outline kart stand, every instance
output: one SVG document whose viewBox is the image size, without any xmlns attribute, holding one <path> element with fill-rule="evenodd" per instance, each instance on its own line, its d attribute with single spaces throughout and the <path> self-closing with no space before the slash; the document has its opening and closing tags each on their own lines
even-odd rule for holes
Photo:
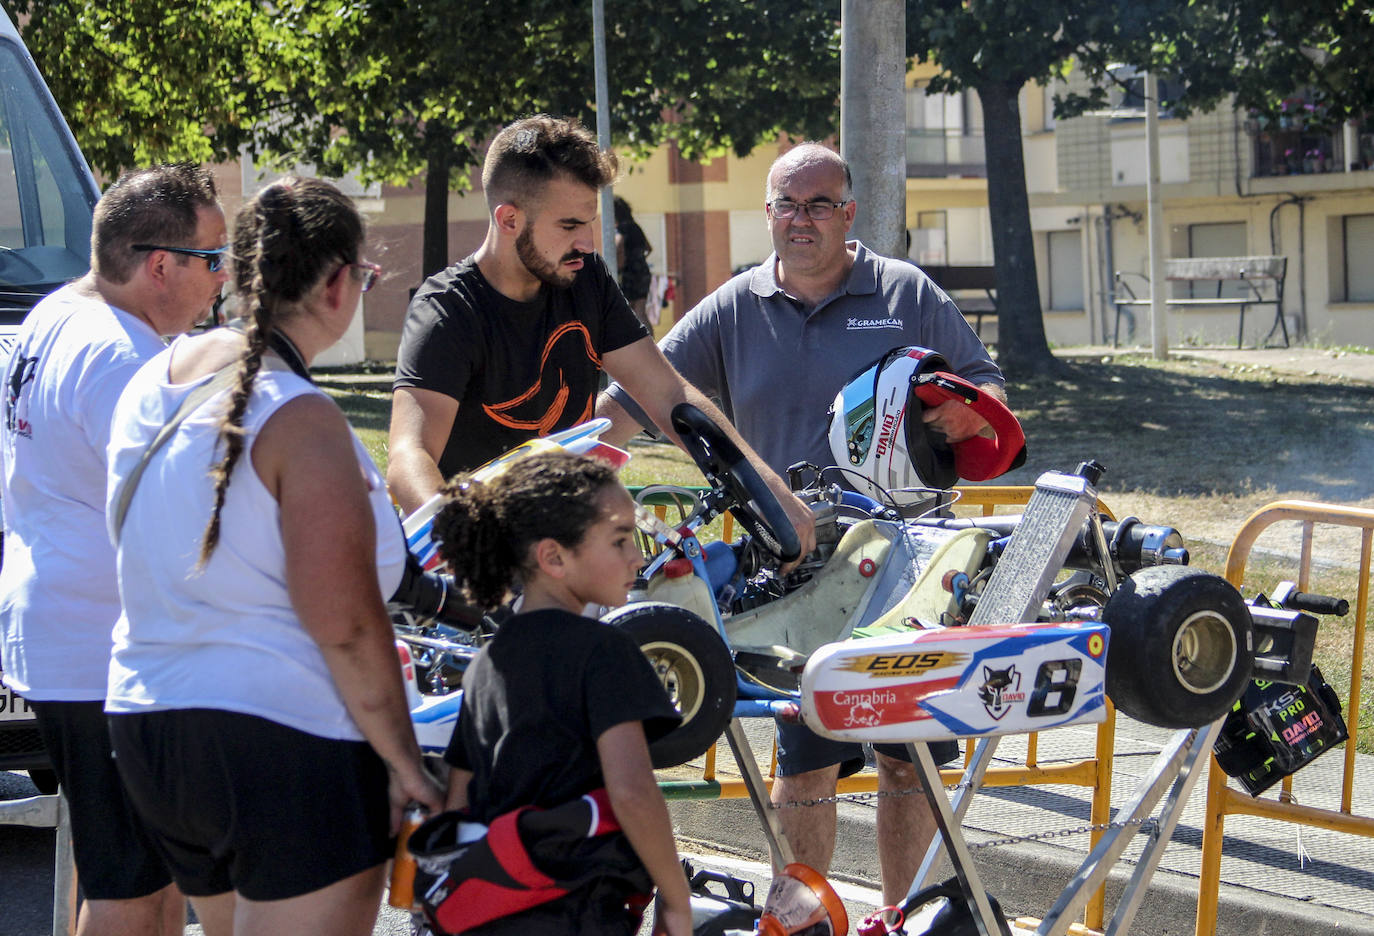
<svg viewBox="0 0 1374 936">
<path fill-rule="evenodd" d="M 1038 936 L 1063 936 L 1092 895 L 1103 882 L 1137 831 L 1144 831 L 1146 822 L 1162 798 L 1166 800 L 1156 823 L 1148 831 L 1149 839 L 1104 933 L 1110 936 L 1127 933 L 1180 816 L 1183 806 L 1201 774 L 1199 759 L 1205 764 L 1222 724 L 1220 720 L 1206 727 L 1176 731 L 1117 815 L 1117 819 L 1088 855 L 1035 931 Z M 944 794 L 940 775 L 926 743 L 906 744 L 941 835 L 932 843 L 907 895 L 908 900 L 924 887 L 943 847 L 948 853 L 981 935 L 996 936 L 1006 930 L 992 910 L 961 830 L 962 821 L 998 741 L 996 736 L 980 738 L 952 803 Z"/>
<path fill-rule="evenodd" d="M 1109 935 L 1127 932 L 1199 773 L 1197 763 L 1209 753 L 1222 724 L 1220 720 L 1208 726 L 1177 731 L 1159 754 L 1110 829 L 1093 848 L 1036 931 L 1039 936 L 1059 936 L 1067 930 L 1129 844 L 1130 836 L 1141 829 L 1166 791 L 1168 797 L 1156 826 L 1108 927 Z M 1105 554 L 1105 541 L 1095 513 L 1097 466 L 1087 463 L 1074 476 L 1048 472 L 1039 479 L 1017 531 L 999 564 L 969 624 L 994 624 L 1033 620 L 1077 531 L 1087 519 L 1091 534 Z M 979 737 L 952 804 L 944 793 L 939 773 L 926 743 L 906 743 L 941 835 L 932 843 L 908 893 L 908 900 L 924 887 L 943 846 L 947 850 L 981 936 L 1005 933 L 1004 924 L 993 914 L 961 830 L 962 820 L 996 749 L 998 735 Z"/>
</svg>

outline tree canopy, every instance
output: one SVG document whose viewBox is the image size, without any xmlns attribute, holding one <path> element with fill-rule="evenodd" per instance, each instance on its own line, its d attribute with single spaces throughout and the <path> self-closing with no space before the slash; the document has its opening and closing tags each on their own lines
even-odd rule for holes
<svg viewBox="0 0 1374 936">
<path fill-rule="evenodd" d="M 1374 13 L 1351 0 L 1315 5 L 1298 0 L 1101 0 L 907 0 L 908 54 L 941 68 L 928 92 L 976 91 L 983 107 L 988 170 L 988 190 L 999 300 L 999 361 L 1008 371 L 1037 372 L 1055 367 L 1045 336 L 1035 267 L 1021 143 L 1018 92 L 1028 81 L 1043 84 L 1077 66 L 1097 83 L 1089 92 L 1057 96 L 1055 110 L 1059 118 L 1075 116 L 1106 103 L 1112 64 L 1128 64 L 1174 77 L 1182 92 L 1168 103 L 1176 117 L 1213 108 L 1233 94 L 1236 105 L 1263 114 L 1278 114 L 1284 97 L 1303 87 L 1312 88 L 1332 124 L 1374 111 L 1374 77 L 1366 67 L 1374 47 Z"/>
<path fill-rule="evenodd" d="M 92 164 L 106 173 L 164 159 L 220 160 L 236 156 L 242 145 L 268 161 L 313 163 L 324 174 L 403 184 L 427 173 L 426 241 L 441 237 L 446 227 L 447 190 L 465 188 L 484 141 L 505 122 L 540 111 L 578 117 L 594 127 L 592 0 L 218 0 L 166 3 L 162 0 L 17 0 L 24 36 Z M 614 142 L 641 151 L 673 139 L 687 158 L 732 150 L 743 155 L 781 130 L 820 137 L 834 131 L 838 83 L 838 4 L 831 0 L 681 0 L 671 3 L 605 0 L 606 39 Z M 432 243 L 426 250 L 426 270 L 447 262 Z"/>
</svg>

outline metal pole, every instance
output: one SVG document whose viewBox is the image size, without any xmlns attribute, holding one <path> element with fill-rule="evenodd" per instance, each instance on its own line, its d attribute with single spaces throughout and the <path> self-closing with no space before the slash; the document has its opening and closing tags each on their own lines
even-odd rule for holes
<svg viewBox="0 0 1374 936">
<path fill-rule="evenodd" d="M 906 257 L 905 3 L 901 0 L 842 0 L 840 153 L 850 165 L 858 211 L 851 235 L 882 256 Z"/>
<path fill-rule="evenodd" d="M 1147 165 L 1147 187 L 1151 312 L 1152 354 L 1156 360 L 1168 359 L 1167 285 L 1165 275 L 1164 232 L 1160 186 L 1160 165 L 1158 127 L 1158 83 L 1154 73 L 1150 72 L 1145 74 Z"/>
<path fill-rule="evenodd" d="M 604 0 L 593 0 L 594 58 L 597 136 L 599 146 L 603 149 L 611 149 L 611 135 L 605 37 Z M 618 275 L 618 266 L 616 260 L 612 186 L 603 186 L 600 193 L 601 247 L 602 256 L 613 275 Z"/>
</svg>

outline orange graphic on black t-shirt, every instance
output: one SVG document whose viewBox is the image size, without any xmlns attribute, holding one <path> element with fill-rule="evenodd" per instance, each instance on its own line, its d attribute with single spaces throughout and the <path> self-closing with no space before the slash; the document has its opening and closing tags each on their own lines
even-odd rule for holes
<svg viewBox="0 0 1374 936">
<path fill-rule="evenodd" d="M 539 375 L 533 385 L 515 397 L 507 401 L 483 405 L 484 412 L 494 421 L 503 426 L 524 431 L 533 431 L 541 436 L 549 434 L 562 418 L 568 406 L 571 391 L 564 378 L 562 368 L 557 368 L 552 375 L 545 372 L 555 347 L 562 338 L 569 335 L 569 340 L 575 340 L 573 336 L 580 335 L 587 359 L 599 370 L 601 366 L 601 359 L 594 349 L 589 332 L 581 321 L 572 321 L 562 324 L 549 335 L 541 354 Z M 542 413 L 529 414 L 529 418 L 521 418 L 514 414 L 522 405 L 539 396 L 544 390 L 546 380 L 557 380 L 558 390 L 553 400 Z M 595 389 L 584 400 L 583 412 L 575 422 L 583 422 L 592 416 L 595 398 Z"/>
</svg>

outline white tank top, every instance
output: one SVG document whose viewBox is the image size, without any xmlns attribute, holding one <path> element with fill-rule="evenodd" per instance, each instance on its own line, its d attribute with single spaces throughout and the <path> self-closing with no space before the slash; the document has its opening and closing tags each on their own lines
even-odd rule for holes
<svg viewBox="0 0 1374 936">
<path fill-rule="evenodd" d="M 214 504 L 208 469 L 216 460 L 217 426 L 228 391 L 213 396 L 188 417 L 148 465 L 126 515 L 117 550 L 122 613 L 115 627 L 106 709 L 114 713 L 170 709 L 211 708 L 259 716 L 325 738 L 355 740 L 363 738 L 342 702 L 320 651 L 295 614 L 285 584 L 285 553 L 279 526 L 279 506 L 253 469 L 249 452 L 257 434 L 273 413 L 296 396 L 322 392 L 272 358 L 265 358 L 244 417 L 245 449 L 235 468 L 222 513 L 219 545 L 202 572 L 195 569 L 201 538 Z M 181 400 L 203 381 L 176 385 L 166 381 L 173 346 L 137 373 L 116 408 L 109 452 L 109 491 L 112 495 Z M 367 482 L 376 527 L 378 581 L 384 597 L 394 593 L 404 565 L 404 541 L 382 477 L 357 437 L 353 438 L 360 468 Z"/>
</svg>

